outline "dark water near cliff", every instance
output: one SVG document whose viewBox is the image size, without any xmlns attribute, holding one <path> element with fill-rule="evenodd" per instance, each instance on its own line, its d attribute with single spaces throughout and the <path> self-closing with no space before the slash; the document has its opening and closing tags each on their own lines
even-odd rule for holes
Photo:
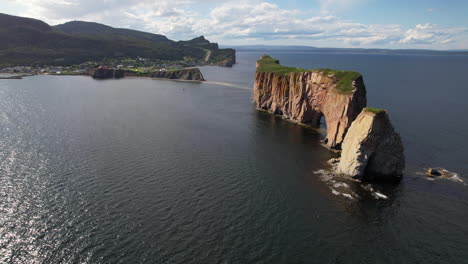
<svg viewBox="0 0 468 264">
<path fill-rule="evenodd" d="M 468 57 L 298 53 L 275 53 L 283 64 L 311 68 L 323 67 L 358 70 L 363 73 L 368 90 L 368 105 L 389 109 L 393 123 L 404 139 L 407 159 L 407 173 L 399 185 L 374 186 L 389 199 L 379 200 L 362 192 L 360 200 L 350 200 L 332 193 L 328 184 L 316 173 L 333 154 L 320 146 L 321 133 L 255 111 L 251 103 L 254 63 L 261 53 L 238 53 L 239 64 L 232 68 L 203 67 L 204 77 L 214 83 L 194 83 L 133 79 L 97 81 L 84 77 L 35 76 L 19 80 L 0 80 L 0 263 L 465 263 L 468 259 L 468 188 L 465 184 L 447 180 L 429 181 L 416 173 L 429 166 L 441 166 L 460 174 L 461 179 L 468 183 L 468 114 L 466 73 Z M 349 185 L 358 192 L 359 185 Z"/>
</svg>

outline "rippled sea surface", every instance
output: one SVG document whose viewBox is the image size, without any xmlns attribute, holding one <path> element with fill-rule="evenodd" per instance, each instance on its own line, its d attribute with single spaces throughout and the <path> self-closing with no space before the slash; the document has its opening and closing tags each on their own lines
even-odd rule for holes
<svg viewBox="0 0 468 264">
<path fill-rule="evenodd" d="M 468 57 L 300 53 L 273 53 L 283 64 L 308 68 L 352 69 L 363 73 L 368 92 L 368 105 L 389 109 L 392 121 L 404 140 L 408 168 L 403 181 L 397 185 L 371 185 L 388 199 L 378 199 L 363 190 L 361 185 L 351 182 L 346 183 L 347 188 L 358 195 L 360 199 L 348 199 L 331 191 L 335 183 L 323 179 L 317 171 L 326 167 L 326 161 L 336 155 L 319 145 L 324 132 L 296 125 L 255 110 L 252 101 L 254 62 L 262 53 L 238 53 L 239 63 L 233 68 L 203 67 L 206 83 L 193 83 L 133 78 L 99 81 L 86 77 L 36 76 L 17 80 L 0 80 L 0 263 L 466 263 L 468 259 L 468 160 L 468 114 L 466 73 Z M 417 173 L 435 165 L 458 173 L 465 184 L 448 180 L 429 181 Z"/>
</svg>

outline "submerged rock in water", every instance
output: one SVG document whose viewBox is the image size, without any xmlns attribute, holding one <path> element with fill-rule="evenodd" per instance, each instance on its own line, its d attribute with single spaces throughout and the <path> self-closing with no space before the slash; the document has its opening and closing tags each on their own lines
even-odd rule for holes
<svg viewBox="0 0 468 264">
<path fill-rule="evenodd" d="M 405 165 L 402 141 L 398 133 L 395 132 L 386 111 L 377 109 L 365 108 L 351 125 L 346 135 L 342 145 L 342 152 L 340 161 L 337 167 L 337 172 L 364 180 L 397 180 L 401 178 Z"/>
<path fill-rule="evenodd" d="M 426 174 L 427 176 L 434 177 L 442 176 L 441 171 L 440 173 L 437 169 L 431 168 L 429 169 L 428 170 Z"/>
<path fill-rule="evenodd" d="M 442 168 L 430 168 L 426 171 L 425 175 L 432 179 L 439 178 L 444 178 L 454 180 L 458 182 L 463 182 L 460 178 L 458 174 L 447 170 Z"/>
</svg>

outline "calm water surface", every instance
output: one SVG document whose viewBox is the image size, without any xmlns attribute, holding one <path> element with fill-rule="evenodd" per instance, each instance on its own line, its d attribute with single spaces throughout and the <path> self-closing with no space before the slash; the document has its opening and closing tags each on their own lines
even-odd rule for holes
<svg viewBox="0 0 468 264">
<path fill-rule="evenodd" d="M 380 201 L 360 190 L 360 185 L 349 183 L 349 188 L 360 194 L 361 199 L 351 200 L 332 194 L 330 187 L 316 172 L 326 166 L 326 161 L 335 155 L 319 145 L 323 132 L 302 127 L 254 110 L 251 99 L 255 61 L 262 53 L 238 53 L 239 64 L 232 68 L 204 67 L 202 71 L 209 83 L 194 83 L 132 78 L 100 81 L 85 77 L 36 76 L 18 80 L 0 80 L 0 263 L 466 263 L 468 259 L 468 186 L 448 180 L 429 181 L 417 173 L 428 166 L 441 166 L 458 173 L 468 183 L 468 114 L 466 73 L 468 57 L 301 53 L 271 53 L 284 64 L 308 68 L 331 68 L 356 70 L 362 72 L 367 87 L 369 106 L 388 108 L 393 123 L 402 136 L 406 148 L 407 166 L 405 177 L 400 184 L 372 186 L 389 197 Z"/>
</svg>

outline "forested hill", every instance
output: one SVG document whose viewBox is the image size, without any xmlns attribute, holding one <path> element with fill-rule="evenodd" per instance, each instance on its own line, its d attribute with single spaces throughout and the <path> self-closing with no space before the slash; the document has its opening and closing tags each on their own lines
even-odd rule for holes
<svg viewBox="0 0 468 264">
<path fill-rule="evenodd" d="M 123 58 L 142 57 L 146 58 L 173 61 L 192 60 L 190 61 L 212 64 L 220 63 L 224 65 L 226 61 L 235 61 L 235 53 L 233 49 L 219 49 L 217 44 L 207 41 L 208 45 L 200 45 L 199 38 L 189 41 L 173 41 L 162 35 L 121 28 L 115 28 L 101 24 L 90 22 L 74 21 L 55 26 L 51 26 L 40 20 L 9 15 L 0 13 L 0 66 L 41 64 L 64 65 L 78 64 L 87 61 L 97 61 L 110 58 Z"/>
<path fill-rule="evenodd" d="M 162 42 L 169 43 L 173 42 L 163 35 L 156 34 L 150 33 L 134 30 L 122 28 L 115 28 L 105 25 L 97 23 L 92 22 L 74 21 L 65 23 L 52 27 L 61 32 L 68 34 L 81 34 L 83 35 L 90 34 L 94 35 L 99 34 L 103 34 L 115 36 L 131 37 L 136 38 L 142 40 L 146 40 L 158 42 Z"/>
</svg>

